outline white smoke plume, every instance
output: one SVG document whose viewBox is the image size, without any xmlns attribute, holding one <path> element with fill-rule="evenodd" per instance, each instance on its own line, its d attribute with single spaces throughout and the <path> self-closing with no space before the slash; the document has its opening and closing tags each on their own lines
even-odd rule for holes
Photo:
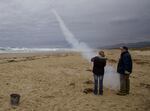
<svg viewBox="0 0 150 111">
<path fill-rule="evenodd" d="M 64 34 L 66 41 L 67 41 L 71 44 L 74 49 L 77 49 L 77 51 L 80 51 L 83 57 L 84 56 L 87 60 L 91 60 L 89 59 L 95 55 L 95 54 L 85 43 L 81 42 L 78 41 L 72 33 L 67 27 L 64 22 L 61 18 L 56 11 L 56 10 L 53 9 L 52 11 L 56 17 L 57 20 L 59 24 L 63 34 Z"/>
<path fill-rule="evenodd" d="M 52 9 L 52 13 L 55 15 L 64 36 L 67 42 L 68 41 L 72 46 L 72 47 L 76 49 L 81 52 L 82 56 L 88 60 L 89 61 L 91 61 L 89 60 L 97 54 L 95 53 L 94 52 L 94 51 L 83 42 L 79 42 L 72 33 L 67 27 L 64 22 L 55 9 Z M 104 87 L 115 90 L 118 90 L 119 88 L 119 76 L 115 71 L 113 67 L 107 65 L 105 68 L 104 83 Z"/>
<path fill-rule="evenodd" d="M 114 90 L 119 90 L 120 86 L 120 76 L 112 66 L 108 65 L 105 67 L 104 81 L 103 79 L 103 81 L 104 87 Z"/>
</svg>

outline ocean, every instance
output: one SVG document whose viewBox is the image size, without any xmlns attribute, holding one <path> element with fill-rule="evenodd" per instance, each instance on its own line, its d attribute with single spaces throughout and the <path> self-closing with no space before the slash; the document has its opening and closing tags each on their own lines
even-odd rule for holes
<svg viewBox="0 0 150 111">
<path fill-rule="evenodd" d="M 50 52 L 78 52 L 78 50 L 71 48 L 14 48 L 6 47 L 8 48 L 4 47 L 0 47 L 0 53 L 35 53 Z"/>
</svg>

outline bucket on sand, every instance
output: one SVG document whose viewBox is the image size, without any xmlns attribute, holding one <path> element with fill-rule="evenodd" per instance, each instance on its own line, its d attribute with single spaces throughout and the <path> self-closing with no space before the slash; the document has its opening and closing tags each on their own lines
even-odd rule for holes
<svg viewBox="0 0 150 111">
<path fill-rule="evenodd" d="M 11 94 L 10 97 L 10 101 L 11 105 L 15 105 L 15 106 L 19 105 L 20 97 L 20 95 L 18 94 Z"/>
</svg>

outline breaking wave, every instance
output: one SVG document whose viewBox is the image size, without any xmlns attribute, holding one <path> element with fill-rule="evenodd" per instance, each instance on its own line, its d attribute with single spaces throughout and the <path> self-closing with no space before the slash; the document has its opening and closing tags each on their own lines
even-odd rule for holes
<svg viewBox="0 0 150 111">
<path fill-rule="evenodd" d="M 75 49 L 69 48 L 18 48 L 4 47 L 0 47 L 0 53 L 27 53 L 42 52 L 76 52 L 74 51 L 79 52 Z"/>
</svg>

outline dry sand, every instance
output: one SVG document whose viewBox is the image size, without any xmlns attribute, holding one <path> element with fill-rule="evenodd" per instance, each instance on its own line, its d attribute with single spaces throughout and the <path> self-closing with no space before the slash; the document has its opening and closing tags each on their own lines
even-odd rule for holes
<svg viewBox="0 0 150 111">
<path fill-rule="evenodd" d="M 91 93 L 86 93 L 82 92 L 87 88 L 93 88 L 93 79 L 92 72 L 90 72 L 91 64 L 89 63 L 78 54 L 77 53 L 51 54 L 47 53 L 43 54 L 0 54 L 0 107 L 0 111 L 150 111 L 150 68 L 150 50 L 143 51 L 137 50 L 131 51 L 134 62 L 134 68 L 133 72 L 131 76 L 131 94 L 126 96 L 120 96 L 116 95 L 116 91 L 114 91 L 104 88 L 104 96 L 96 96 Z M 109 60 L 108 59 L 109 64 L 110 64 L 116 68 L 117 62 L 120 54 L 119 50 L 107 50 L 106 54 Z M 21 100 L 19 106 L 14 108 L 10 104 L 10 93 L 19 93 L 21 96 Z"/>
</svg>

